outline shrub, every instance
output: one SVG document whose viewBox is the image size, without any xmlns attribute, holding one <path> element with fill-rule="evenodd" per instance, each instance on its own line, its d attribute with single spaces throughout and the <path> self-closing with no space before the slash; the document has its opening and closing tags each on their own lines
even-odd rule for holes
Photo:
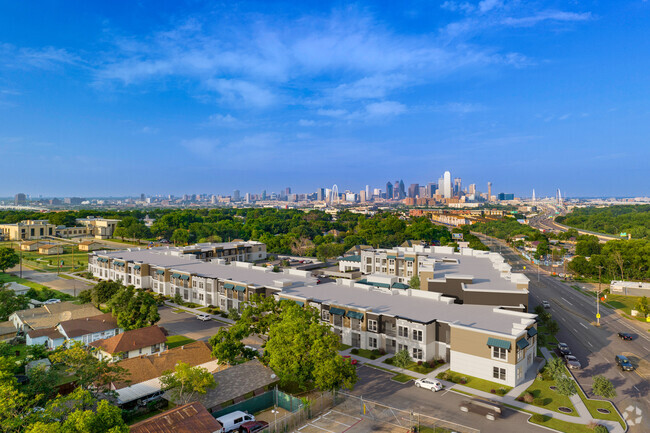
<svg viewBox="0 0 650 433">
<path fill-rule="evenodd" d="M 529 403 L 533 403 L 534 400 L 534 396 L 530 392 L 526 392 L 523 396 L 523 398 L 524 402 Z"/>
<path fill-rule="evenodd" d="M 374 360 L 378 357 L 373 353 L 371 355 L 370 353 L 369 359 Z"/>
<path fill-rule="evenodd" d="M 497 395 L 503 396 L 504 395 L 507 393 L 507 389 L 502 387 L 497 390 Z"/>
<path fill-rule="evenodd" d="M 597 425 L 594 429 L 594 433 L 609 433 L 609 431 L 607 427 L 603 425 Z"/>
<path fill-rule="evenodd" d="M 531 418 L 532 421 L 536 422 L 541 423 L 546 421 L 546 417 L 544 415 L 540 414 L 534 414 Z"/>
<path fill-rule="evenodd" d="M 389 358 L 387 358 L 384 362 L 387 364 L 392 365 L 393 363 L 393 358 L 391 357 Z"/>
<path fill-rule="evenodd" d="M 544 406 L 545 404 L 545 400 L 541 398 L 534 398 L 533 400 L 533 404 L 537 406 Z"/>
<path fill-rule="evenodd" d="M 495 389 L 491 389 L 491 391 L 489 391 L 493 394 L 496 394 L 496 390 Z"/>
<path fill-rule="evenodd" d="M 376 355 L 380 355 L 380 351 L 378 349 L 374 349 L 373 351 L 372 349 L 372 354 Z"/>
<path fill-rule="evenodd" d="M 356 355 L 360 352 L 359 351 L 357 348 L 352 348 L 350 351 L 351 354 Z"/>
<path fill-rule="evenodd" d="M 458 383 L 463 384 L 463 385 L 467 383 L 467 379 L 465 378 L 460 378 L 458 382 Z"/>
<path fill-rule="evenodd" d="M 419 360 L 417 363 L 418 366 L 422 366 L 423 362 L 424 361 Z"/>
<path fill-rule="evenodd" d="M 381 348 L 378 350 L 379 354 L 379 355 L 384 356 L 386 353 L 385 349 Z"/>
</svg>

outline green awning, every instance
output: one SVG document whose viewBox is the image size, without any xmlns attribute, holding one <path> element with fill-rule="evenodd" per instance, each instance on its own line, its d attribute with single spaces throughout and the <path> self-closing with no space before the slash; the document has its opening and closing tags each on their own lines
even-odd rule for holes
<svg viewBox="0 0 650 433">
<path fill-rule="evenodd" d="M 156 274 L 161 275 L 163 275 L 165 271 L 163 270 L 159 270 L 161 269 L 157 270 L 156 269 Z"/>
<path fill-rule="evenodd" d="M 399 289 L 408 289 L 410 286 L 407 284 L 401 283 L 395 282 L 397 283 L 393 283 L 392 288 Z"/>
<path fill-rule="evenodd" d="M 344 257 L 340 260 L 345 261 L 359 262 L 361 261 L 361 257 L 358 255 L 352 255 L 354 256 L 350 256 Z"/>
<path fill-rule="evenodd" d="M 234 290 L 238 291 L 239 292 L 245 292 L 246 288 L 245 286 L 237 285 L 238 286 L 234 286 Z"/>
<path fill-rule="evenodd" d="M 180 275 L 180 279 L 183 280 L 189 280 L 189 276 L 187 275 Z"/>
<path fill-rule="evenodd" d="M 519 349 L 522 350 L 529 346 L 529 343 L 526 338 L 521 338 L 523 339 L 518 340 L 516 344 Z"/>
<path fill-rule="evenodd" d="M 534 336 L 538 333 L 536 328 L 533 327 L 533 328 L 528 329 L 527 334 L 529 338 Z"/>
<path fill-rule="evenodd" d="M 495 338 L 489 337 L 487 341 L 487 345 L 490 346 L 501 348 L 508 350 L 510 350 L 512 344 L 508 341 Z"/>
<path fill-rule="evenodd" d="M 172 278 L 179 278 L 180 276 L 180 274 L 178 273 L 173 273 L 172 276 Z"/>
<path fill-rule="evenodd" d="M 137 270 L 141 269 L 141 266 L 139 265 L 134 265 L 134 266 L 133 268 Z"/>
<path fill-rule="evenodd" d="M 125 263 L 121 262 L 115 262 L 113 263 L 117 266 L 120 266 L 121 267 L 125 265 Z"/>
<path fill-rule="evenodd" d="M 345 315 L 345 311 L 344 309 L 331 307 L 329 310 L 330 314 L 334 314 L 343 316 Z"/>
<path fill-rule="evenodd" d="M 347 311 L 347 312 L 346 316 L 355 319 L 362 320 L 364 316 L 364 314 L 359 312 L 353 311 Z"/>
<path fill-rule="evenodd" d="M 405 257 L 405 260 L 408 261 L 415 261 L 415 258 L 411 257 Z"/>
<path fill-rule="evenodd" d="M 373 282 L 368 283 L 376 287 L 389 288 L 390 288 L 390 284 L 387 283 Z"/>
<path fill-rule="evenodd" d="M 390 259 L 394 259 L 397 257 L 394 255 L 387 255 L 387 258 Z"/>
<path fill-rule="evenodd" d="M 234 288 L 234 284 L 230 283 L 225 283 L 224 286 L 226 289 L 232 289 Z"/>
</svg>

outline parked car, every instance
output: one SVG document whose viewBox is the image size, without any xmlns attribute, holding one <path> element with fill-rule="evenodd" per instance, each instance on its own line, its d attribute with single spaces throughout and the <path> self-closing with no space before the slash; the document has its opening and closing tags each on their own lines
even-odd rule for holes
<svg viewBox="0 0 650 433">
<path fill-rule="evenodd" d="M 415 386 L 419 388 L 423 388 L 428 389 L 434 392 L 436 392 L 443 389 L 444 388 L 441 382 L 437 380 L 433 379 L 429 379 L 425 377 L 426 378 L 422 378 L 415 381 Z"/>
<path fill-rule="evenodd" d="M 578 369 L 582 368 L 580 363 L 576 357 L 572 355 L 566 355 L 565 357 L 565 361 L 567 365 L 570 369 Z"/>
<path fill-rule="evenodd" d="M 165 391 L 161 390 L 160 390 L 149 396 L 141 399 L 137 402 L 139 406 L 144 407 L 148 405 L 146 404 L 156 401 L 161 400 L 163 395 L 164 395 Z"/>
<path fill-rule="evenodd" d="M 566 343 L 560 342 L 559 342 L 557 346 L 558 351 L 559 351 L 562 356 L 571 355 L 571 352 L 569 347 Z"/>
<path fill-rule="evenodd" d="M 263 430 L 269 427 L 269 423 L 265 421 L 250 421 L 242 424 L 239 430 L 242 433 L 255 433 Z"/>
<path fill-rule="evenodd" d="M 53 299 L 49 299 L 45 301 L 44 300 L 44 304 L 47 304 L 45 305 L 60 303 L 61 301 L 60 299 L 52 298 Z"/>
<path fill-rule="evenodd" d="M 542 306 L 546 309 L 550 309 L 551 307 L 550 303 L 548 301 L 544 300 L 542 302 Z"/>
<path fill-rule="evenodd" d="M 208 314 L 199 314 L 198 316 L 197 314 L 197 319 L 203 321 L 207 321 L 211 320 L 211 316 Z"/>
<path fill-rule="evenodd" d="M 632 334 L 624 332 L 619 332 L 618 335 L 622 340 L 633 340 L 633 338 Z"/>
<path fill-rule="evenodd" d="M 358 361 L 350 356 L 351 355 L 343 355 L 343 358 L 347 359 L 351 361 L 352 365 L 357 365 L 358 363 Z"/>
<path fill-rule="evenodd" d="M 226 433 L 231 431 L 238 430 L 245 422 L 255 421 L 255 417 L 253 415 L 240 411 L 235 411 L 216 418 L 216 419 L 222 426 L 221 433 Z"/>
<path fill-rule="evenodd" d="M 462 402 L 460 406 L 460 410 L 467 413 L 471 412 L 483 415 L 489 420 L 493 421 L 501 415 L 502 411 L 501 406 L 494 402 L 487 400 L 471 399 L 473 400 L 467 400 Z"/>
<path fill-rule="evenodd" d="M 615 359 L 616 363 L 621 369 L 623 371 L 634 371 L 635 367 L 633 365 L 626 356 L 622 355 L 616 355 Z"/>
</svg>

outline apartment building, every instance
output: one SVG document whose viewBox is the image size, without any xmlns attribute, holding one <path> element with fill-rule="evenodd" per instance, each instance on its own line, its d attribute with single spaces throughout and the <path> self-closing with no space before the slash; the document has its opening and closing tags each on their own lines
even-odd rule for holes
<svg viewBox="0 0 650 433">
<path fill-rule="evenodd" d="M 184 254 L 192 254 L 198 259 L 204 260 L 219 259 L 223 259 L 227 263 L 236 261 L 247 262 L 254 262 L 267 259 L 266 244 L 255 241 L 232 241 L 234 242 L 214 243 L 200 243 L 178 249 Z"/>
<path fill-rule="evenodd" d="M 418 276 L 420 280 L 420 290 L 439 293 L 445 296 L 454 298 L 458 303 L 504 306 L 527 311 L 528 305 L 528 279 L 523 273 L 513 273 L 512 269 L 498 253 L 474 250 L 470 248 L 462 248 L 456 253 L 452 247 L 427 247 L 423 245 L 415 245 L 408 247 L 399 247 L 392 249 L 363 250 L 358 256 L 344 257 L 339 263 L 339 269 L 347 271 L 359 270 L 366 275 L 396 277 L 398 283 L 408 284 L 412 277 Z"/>
<path fill-rule="evenodd" d="M 536 334 L 535 315 L 524 312 L 520 305 L 479 305 L 482 298 L 470 299 L 477 304 L 460 299 L 469 295 L 448 296 L 432 290 L 413 290 L 400 280 L 408 277 L 388 274 L 389 269 L 396 269 L 399 256 L 405 271 L 425 276 L 427 271 L 434 273 L 426 282 L 434 287 L 444 278 L 451 279 L 454 273 L 451 267 L 471 266 L 472 260 L 483 260 L 483 265 L 474 269 L 476 277 L 464 275 L 460 287 L 467 292 L 474 285 L 491 294 L 489 300 L 505 297 L 486 281 L 501 277 L 501 265 L 497 258 L 477 255 L 470 251 L 455 254 L 452 250 L 426 249 L 422 246 L 378 252 L 380 270 L 385 255 L 385 275 L 374 273 L 359 281 L 339 279 L 336 283 L 319 284 L 307 271 L 285 270 L 280 273 L 250 263 L 234 262 L 227 264 L 224 259 L 201 260 L 176 248 L 97 252 L 89 255 L 89 271 L 101 279 L 116 279 L 169 296 L 180 294 L 185 300 L 204 305 L 217 305 L 223 310 L 240 310 L 252 295 L 269 296 L 315 308 L 323 321 L 329 324 L 345 344 L 366 349 L 382 349 L 391 354 L 406 349 L 414 360 L 444 359 L 450 363 L 452 370 L 510 386 L 522 383 L 528 371 L 533 367 L 536 350 Z M 376 254 L 353 262 L 365 267 L 368 257 L 376 270 Z M 446 261 L 436 257 L 436 253 L 447 257 Z M 527 290 L 517 289 L 527 297 Z M 388 260 L 394 260 L 392 268 Z"/>
<path fill-rule="evenodd" d="M 115 229 L 120 220 L 116 219 L 112 219 L 98 218 L 90 216 L 91 217 L 76 219 L 76 223 L 87 228 L 87 234 L 93 236 L 98 239 L 108 239 L 112 237 Z"/>
<path fill-rule="evenodd" d="M 510 386 L 515 386 L 523 382 L 529 369 L 533 367 L 536 350 L 536 331 L 535 315 L 484 305 L 456 304 L 453 299 L 437 293 L 408 289 L 383 288 L 346 280 L 339 280 L 335 283 L 296 286 L 285 289 L 274 294 L 278 299 L 291 300 L 317 309 L 323 321 L 329 323 L 345 344 L 369 350 L 382 349 L 390 354 L 406 349 L 414 360 L 444 359 L 450 363 L 450 368 L 455 371 Z"/>
<path fill-rule="evenodd" d="M 47 236 L 54 236 L 56 233 L 56 225 L 50 224 L 48 220 L 25 220 L 20 222 L 12 224 L 0 224 L 0 232 L 2 239 L 10 241 L 23 240 L 37 240 Z"/>
</svg>

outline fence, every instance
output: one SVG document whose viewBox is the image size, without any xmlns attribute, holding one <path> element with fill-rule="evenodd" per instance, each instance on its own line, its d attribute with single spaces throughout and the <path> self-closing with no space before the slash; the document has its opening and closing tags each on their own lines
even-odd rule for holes
<svg viewBox="0 0 650 433">
<path fill-rule="evenodd" d="M 253 414 L 274 406 L 278 406 L 290 412 L 294 412 L 302 408 L 304 405 L 301 399 L 294 397 L 276 389 L 274 389 L 262 394 L 229 406 L 218 411 L 213 412 L 213 416 L 216 418 L 235 411 L 243 411 Z"/>
<path fill-rule="evenodd" d="M 283 433 L 295 431 L 311 419 L 321 414 L 334 406 L 334 402 L 335 398 L 333 393 L 329 392 L 324 392 L 319 395 L 313 395 L 307 399 L 308 402 L 295 412 L 289 414 L 270 423 L 268 433 Z"/>
</svg>

